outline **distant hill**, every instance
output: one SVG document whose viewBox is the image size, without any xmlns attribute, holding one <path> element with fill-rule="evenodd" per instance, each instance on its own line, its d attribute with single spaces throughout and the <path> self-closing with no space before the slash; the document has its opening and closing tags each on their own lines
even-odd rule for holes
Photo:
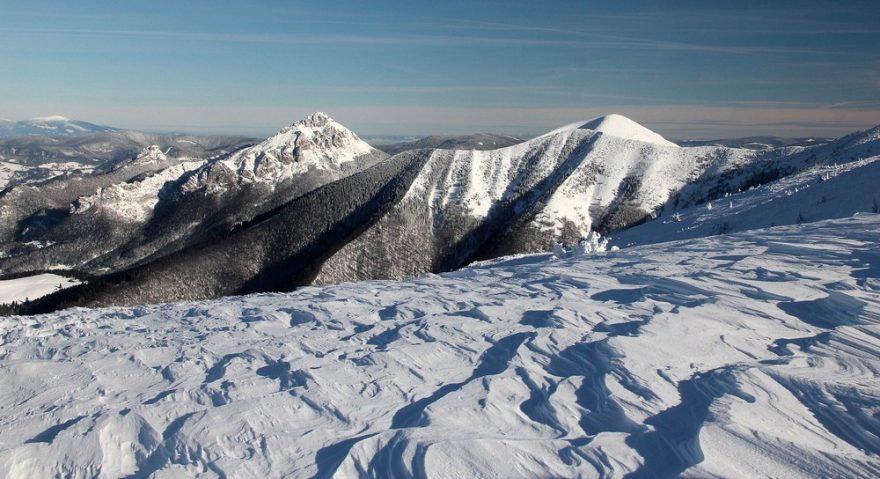
<svg viewBox="0 0 880 479">
<path fill-rule="evenodd" d="M 701 140 L 681 140 L 676 142 L 681 146 L 721 146 L 733 148 L 742 148 L 756 150 L 794 146 L 800 146 L 807 147 L 826 143 L 833 140 L 828 138 L 815 138 L 811 137 L 803 138 L 789 138 L 773 136 L 752 136 L 743 138 L 725 139 Z"/>
<path fill-rule="evenodd" d="M 0 138 L 6 138 L 37 135 L 44 136 L 61 136 L 70 137 L 86 135 L 99 132 L 118 131 L 118 128 L 94 124 L 86 121 L 74 120 L 58 115 L 41 117 L 18 121 L 0 120 Z"/>
<path fill-rule="evenodd" d="M 144 149 L 151 146 L 157 147 L 171 157 L 196 158 L 209 158 L 229 153 L 256 143 L 254 139 L 236 136 L 157 135 L 134 131 L 112 130 L 78 136 L 20 136 L 12 138 L 0 139 L 0 190 L 18 184 L 33 183 L 60 176 L 80 175 L 111 170 L 135 157 Z"/>
<path fill-rule="evenodd" d="M 159 135 L 127 130 L 113 130 L 72 137 L 30 136 L 0 139 L 0 161 L 11 161 L 22 165 L 35 166 L 51 163 L 76 162 L 94 167 L 109 162 L 113 163 L 126 160 L 135 156 L 146 147 L 156 145 L 168 154 L 174 156 L 195 156 L 204 157 L 231 151 L 256 143 L 255 139 L 238 136 Z"/>
<path fill-rule="evenodd" d="M 376 147 L 392 156 L 405 151 L 429 148 L 433 149 L 456 150 L 488 150 L 506 147 L 523 142 L 523 139 L 513 136 L 489 133 L 479 133 L 467 135 L 437 135 L 425 137 L 417 140 L 379 145 Z"/>
</svg>

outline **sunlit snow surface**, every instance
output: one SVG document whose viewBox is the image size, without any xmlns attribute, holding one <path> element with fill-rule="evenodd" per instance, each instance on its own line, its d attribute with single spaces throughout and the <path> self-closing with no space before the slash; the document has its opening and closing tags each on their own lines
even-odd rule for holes
<svg viewBox="0 0 880 479">
<path fill-rule="evenodd" d="M 408 282 L 367 282 L 196 303 L 99 310 L 69 310 L 47 316 L 0 318 L 0 476 L 8 477 L 307 477 L 661 477 L 682 474 L 694 477 L 864 477 L 880 475 L 880 215 L 866 215 L 556 260 L 550 255 L 523 256 L 439 276 L 427 276 Z"/>
<path fill-rule="evenodd" d="M 42 297 L 59 290 L 79 284 L 81 282 L 73 278 L 48 273 L 45 273 L 14 279 L 0 280 L 0 304 L 33 300 Z"/>
</svg>

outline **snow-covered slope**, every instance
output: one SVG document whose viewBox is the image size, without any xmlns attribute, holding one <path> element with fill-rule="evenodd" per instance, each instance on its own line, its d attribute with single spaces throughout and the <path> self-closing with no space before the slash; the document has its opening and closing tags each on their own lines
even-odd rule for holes
<svg viewBox="0 0 880 479">
<path fill-rule="evenodd" d="M 0 304 L 33 300 L 64 288 L 70 287 L 80 283 L 77 279 L 48 273 L 31 276 L 6 280 L 0 280 Z"/>
<path fill-rule="evenodd" d="M 60 176 L 73 175 L 86 175 L 92 173 L 94 169 L 92 166 L 76 162 L 51 162 L 43 163 L 37 166 L 28 165 L 20 163 L 15 159 L 0 159 L 0 190 L 17 185 L 36 183 Z"/>
<path fill-rule="evenodd" d="M 614 244 L 623 247 L 707 236 L 711 235 L 850 216 L 859 212 L 880 213 L 880 155 L 847 163 L 819 165 L 744 192 L 726 195 L 715 200 L 677 211 L 667 210 L 660 217 L 641 225 L 614 234 Z"/>
<path fill-rule="evenodd" d="M 880 297 L 880 216 L 868 214 L 850 218 L 720 236 L 562 260 L 546 255 L 527 256 L 440 276 L 430 275 L 408 282 L 366 282 L 205 302 L 98 310 L 70 310 L 47 316 L 0 318 L 0 475 L 9 479 L 53 476 L 92 477 L 586 477 L 870 477 L 880 475 Z"/>
<path fill-rule="evenodd" d="M 17 177 L 26 174 L 30 168 L 24 165 L 19 164 L 15 162 L 3 161 L 0 164 L 0 190 L 4 189 L 11 182 Z"/>
</svg>

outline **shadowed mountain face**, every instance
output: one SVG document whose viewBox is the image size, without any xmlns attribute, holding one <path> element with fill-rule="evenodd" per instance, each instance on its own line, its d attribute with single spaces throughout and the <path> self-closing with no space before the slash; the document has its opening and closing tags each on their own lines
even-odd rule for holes
<svg viewBox="0 0 880 479">
<path fill-rule="evenodd" d="M 12 188 L 0 197 L 3 230 L 0 269 L 14 274 L 64 267 L 93 277 L 87 284 L 62 291 L 28 307 L 27 311 L 45 311 L 72 305 L 134 304 L 289 289 L 304 285 L 379 278 L 400 279 L 423 273 L 449 271 L 475 261 L 509 254 L 548 251 L 559 243 L 573 245 L 594 230 L 605 234 L 787 176 L 818 165 L 857 161 L 880 149 L 880 129 L 851 135 L 822 146 L 756 150 L 717 147 L 680 147 L 628 119 L 615 115 L 572 124 L 528 141 L 493 150 L 419 149 L 388 157 L 325 115 L 317 113 L 284 129 L 262 143 L 208 160 L 170 159 L 157 148 L 147 150 L 137 159 L 110 171 L 35 188 Z"/>
</svg>

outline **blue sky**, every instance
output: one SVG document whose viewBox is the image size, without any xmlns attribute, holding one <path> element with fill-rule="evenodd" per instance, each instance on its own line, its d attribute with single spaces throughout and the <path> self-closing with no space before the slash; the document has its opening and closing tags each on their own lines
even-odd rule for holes
<svg viewBox="0 0 880 479">
<path fill-rule="evenodd" d="M 535 1 L 309 1 L 80 1 L 0 1 L 0 118 L 17 119 L 56 114 L 117 126 L 154 131 L 215 132 L 266 135 L 314 111 L 322 110 L 363 135 L 410 135 L 488 131 L 522 134 L 543 132 L 563 124 L 612 112 L 622 113 L 671 138 L 731 137 L 760 134 L 833 136 L 880 123 L 880 6 L 877 2 Z"/>
</svg>

